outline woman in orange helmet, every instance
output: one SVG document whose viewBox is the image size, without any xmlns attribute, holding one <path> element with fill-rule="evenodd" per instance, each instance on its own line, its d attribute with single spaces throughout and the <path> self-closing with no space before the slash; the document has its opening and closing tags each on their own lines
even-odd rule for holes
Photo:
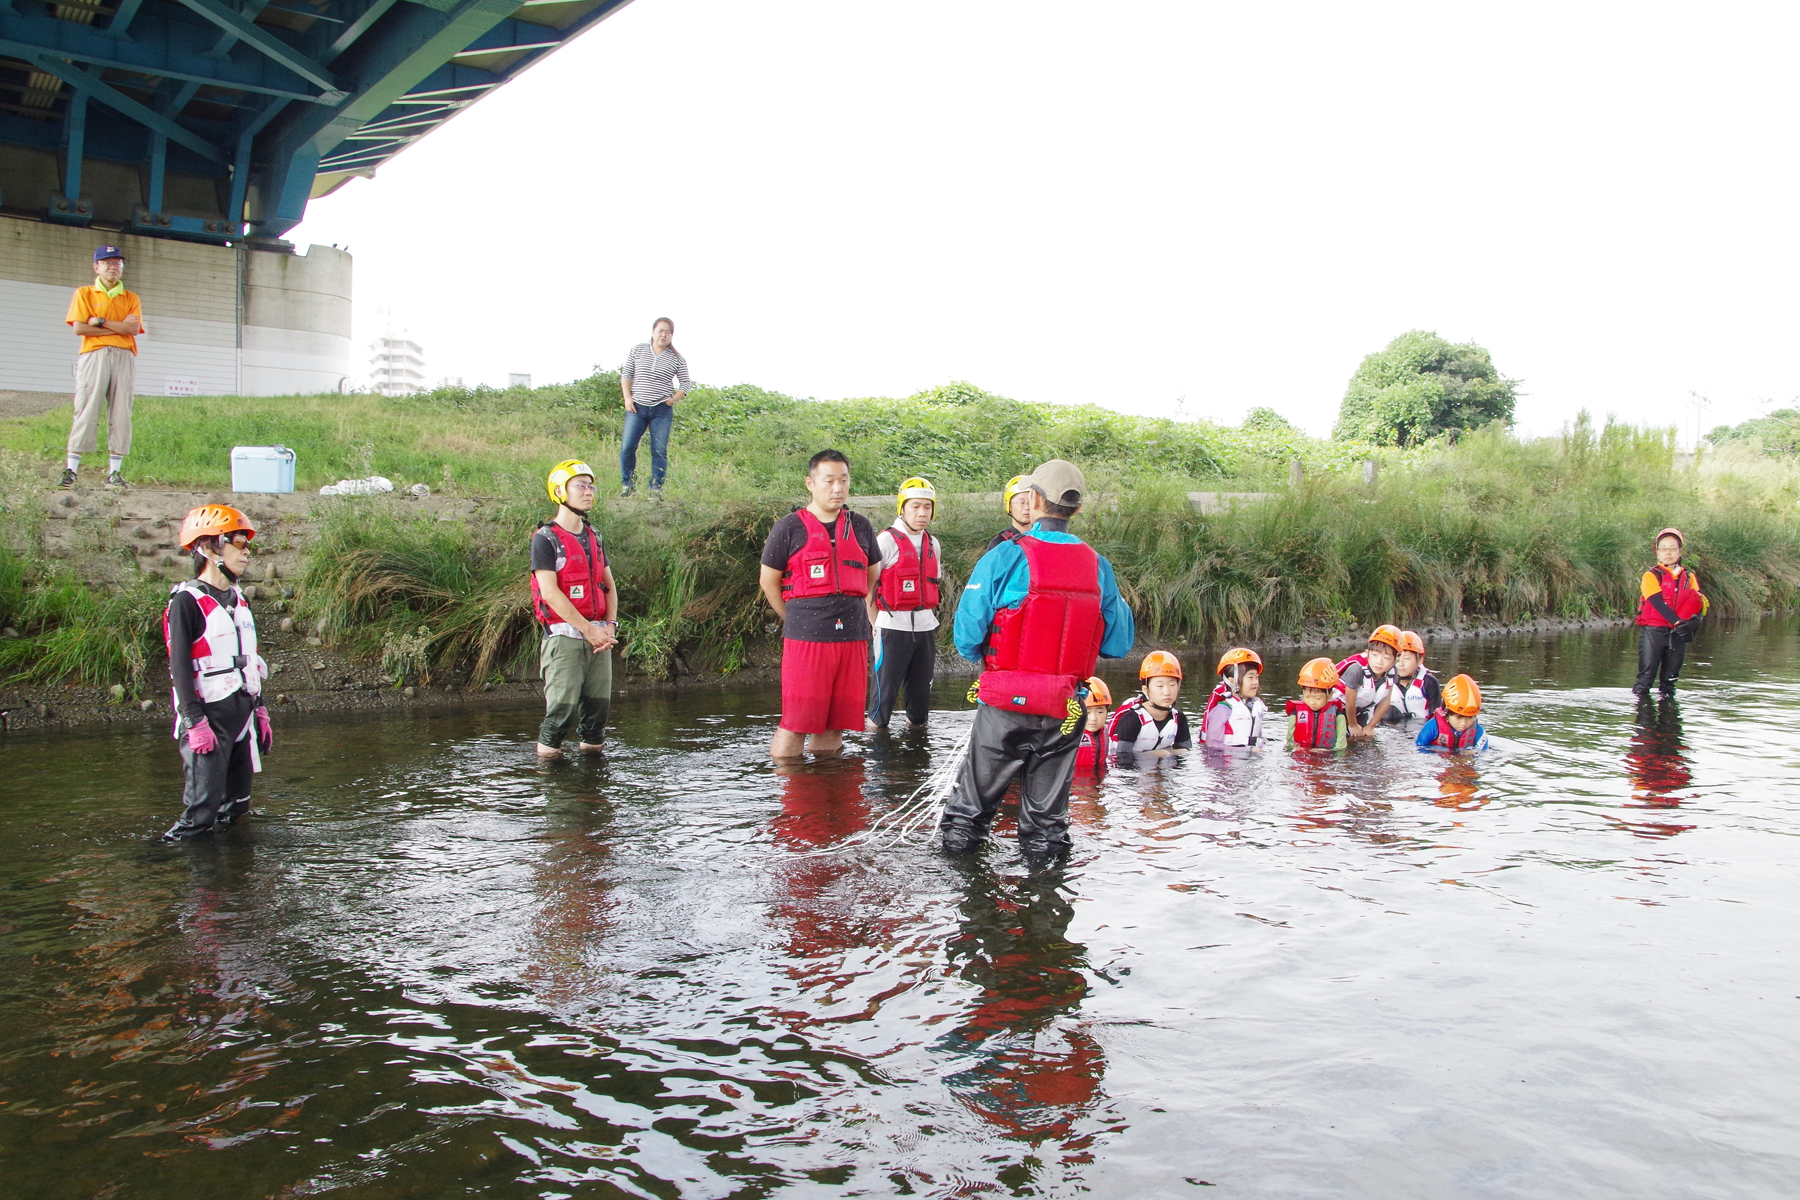
<svg viewBox="0 0 1800 1200">
<path fill-rule="evenodd" d="M 1400 650 L 1400 629 L 1390 624 L 1383 624 L 1372 630 L 1366 648 L 1336 664 L 1346 704 L 1345 721 L 1348 737 L 1363 738 L 1372 736 L 1375 728 L 1384 720 L 1389 701 L 1388 692 L 1394 678 L 1394 665 Z"/>
<path fill-rule="evenodd" d="M 1187 717 L 1175 705 L 1178 700 L 1182 681 L 1182 666 L 1171 652 L 1156 650 L 1145 656 L 1140 666 L 1140 690 L 1114 713 L 1106 731 L 1109 748 L 1119 752 L 1158 753 L 1191 748 L 1192 740 Z"/>
<path fill-rule="evenodd" d="M 237 581 L 247 566 L 254 529 L 244 514 L 229 506 L 209 503 L 189 511 L 182 524 L 177 543 L 193 556 L 195 577 L 173 587 L 163 622 L 177 719 L 173 735 L 179 740 L 185 772 L 183 816 L 163 835 L 164 842 L 175 842 L 224 827 L 248 813 L 253 774 L 261 770 L 261 755 L 272 749 L 272 727 L 260 693 L 269 670 L 259 654 L 254 619 Z"/>
<path fill-rule="evenodd" d="M 1262 659 L 1252 650 L 1240 647 L 1228 650 L 1219 661 L 1218 670 L 1220 681 L 1209 695 L 1203 717 L 1203 742 L 1209 746 L 1257 746 L 1263 742 L 1267 706 L 1260 698 L 1260 678 L 1263 668 Z"/>
<path fill-rule="evenodd" d="M 1673 695 L 1687 649 L 1710 605 L 1693 572 L 1683 566 L 1685 539 L 1679 528 L 1665 527 L 1652 541 L 1657 564 L 1643 574 L 1641 581 L 1641 602 L 1636 624 L 1640 626 L 1639 671 L 1632 690 L 1639 699 L 1646 698 L 1654 684 L 1665 698 Z"/>
</svg>

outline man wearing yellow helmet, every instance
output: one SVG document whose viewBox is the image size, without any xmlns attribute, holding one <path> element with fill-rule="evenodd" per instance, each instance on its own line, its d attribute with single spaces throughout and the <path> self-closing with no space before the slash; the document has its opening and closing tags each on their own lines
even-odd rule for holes
<svg viewBox="0 0 1800 1200">
<path fill-rule="evenodd" d="M 942 554 L 940 542 L 927 531 L 935 515 L 935 491 L 929 480 L 914 476 L 902 482 L 896 498 L 897 519 L 876 536 L 881 568 L 874 625 L 874 651 L 869 706 L 865 719 L 866 732 L 885 730 L 904 686 L 908 724 L 922 728 L 928 720 L 936 654 Z"/>
<path fill-rule="evenodd" d="M 547 712 L 540 728 L 536 753 L 542 758 L 561 758 L 561 745 L 570 732 L 578 732 L 581 753 L 603 753 L 612 678 L 611 647 L 617 643 L 617 591 L 600 536 L 586 521 L 596 501 L 594 470 L 584 462 L 568 459 L 550 470 L 545 490 L 558 507 L 554 519 L 537 527 L 530 544 L 532 606 L 542 634 L 540 658 Z"/>
<path fill-rule="evenodd" d="M 1015 476 L 1006 483 L 1002 495 L 1002 510 L 1009 518 L 1009 525 L 991 539 L 985 550 L 990 551 L 1003 543 L 1015 540 L 1031 530 L 1030 502 L 1023 485 L 1026 476 Z"/>
</svg>

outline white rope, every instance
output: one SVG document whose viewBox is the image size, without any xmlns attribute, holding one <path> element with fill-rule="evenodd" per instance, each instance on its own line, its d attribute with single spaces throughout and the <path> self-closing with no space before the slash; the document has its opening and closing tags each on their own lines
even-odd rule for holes
<svg viewBox="0 0 1800 1200">
<path fill-rule="evenodd" d="M 960 771 L 972 733 L 972 725 L 949 755 L 941 759 L 930 775 L 898 806 L 863 829 L 834 845 L 810 851 L 785 854 L 784 858 L 800 859 L 840 853 L 862 844 L 868 844 L 877 848 L 889 848 L 907 840 L 929 825 L 936 825 L 941 816 L 942 807 Z"/>
</svg>

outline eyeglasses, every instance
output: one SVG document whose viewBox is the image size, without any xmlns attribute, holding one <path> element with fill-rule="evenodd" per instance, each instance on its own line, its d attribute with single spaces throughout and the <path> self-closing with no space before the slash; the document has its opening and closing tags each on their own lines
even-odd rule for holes
<svg viewBox="0 0 1800 1200">
<path fill-rule="evenodd" d="M 243 548 L 249 548 L 252 535 L 244 532 L 238 532 L 233 534 L 221 536 L 221 543 Z"/>
<path fill-rule="evenodd" d="M 573 492 L 592 492 L 596 490 L 596 486 L 591 482 L 571 481 L 566 486 L 566 490 Z"/>
</svg>

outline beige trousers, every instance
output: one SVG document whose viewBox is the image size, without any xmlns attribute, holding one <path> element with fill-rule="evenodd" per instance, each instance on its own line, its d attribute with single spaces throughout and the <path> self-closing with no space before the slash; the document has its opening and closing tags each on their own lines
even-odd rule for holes
<svg viewBox="0 0 1800 1200">
<path fill-rule="evenodd" d="M 132 437 L 132 414 L 135 356 L 130 350 L 115 346 L 103 346 L 79 355 L 76 367 L 76 388 L 73 400 L 74 416 L 66 452 L 73 454 L 86 454 L 96 451 L 99 416 L 103 403 L 107 414 L 109 452 L 118 455 L 129 454 Z"/>
</svg>

